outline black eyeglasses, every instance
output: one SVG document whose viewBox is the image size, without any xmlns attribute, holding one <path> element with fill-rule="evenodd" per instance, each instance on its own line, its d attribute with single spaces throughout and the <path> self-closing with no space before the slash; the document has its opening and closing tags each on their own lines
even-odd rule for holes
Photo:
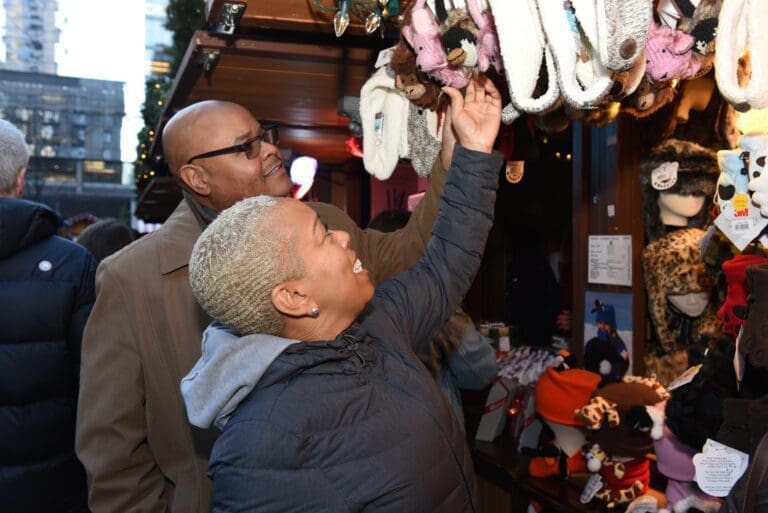
<svg viewBox="0 0 768 513">
<path fill-rule="evenodd" d="M 212 157 L 227 154 L 244 152 L 249 160 L 258 157 L 261 152 L 261 142 L 263 141 L 274 145 L 278 144 L 279 140 L 277 125 L 267 125 L 262 127 L 262 133 L 241 143 L 232 146 L 203 153 L 194 156 L 189 159 L 186 164 L 190 164 L 193 160 Z"/>
</svg>

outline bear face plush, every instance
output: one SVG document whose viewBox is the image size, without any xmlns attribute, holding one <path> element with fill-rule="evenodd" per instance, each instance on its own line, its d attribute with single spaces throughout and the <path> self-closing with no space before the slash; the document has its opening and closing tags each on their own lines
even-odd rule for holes
<svg viewBox="0 0 768 513">
<path fill-rule="evenodd" d="M 417 69 L 416 60 L 416 55 L 410 48 L 402 36 L 393 52 L 389 65 L 395 75 L 395 86 L 417 107 L 438 111 L 441 95 L 440 87 Z"/>
</svg>

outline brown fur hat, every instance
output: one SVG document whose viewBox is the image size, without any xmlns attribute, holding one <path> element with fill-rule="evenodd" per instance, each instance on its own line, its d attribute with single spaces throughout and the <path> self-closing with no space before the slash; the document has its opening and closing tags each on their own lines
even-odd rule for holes
<svg viewBox="0 0 768 513">
<path fill-rule="evenodd" d="M 677 162 L 679 166 L 677 183 L 663 192 L 688 196 L 705 196 L 705 203 L 700 213 L 689 220 L 689 227 L 703 228 L 707 224 L 717 179 L 719 175 L 716 153 L 712 150 L 691 142 L 675 139 L 669 139 L 655 146 L 648 152 L 648 156 L 640 164 L 640 181 L 643 195 L 646 235 L 649 242 L 664 236 L 667 232 L 661 222 L 658 201 L 660 192 L 651 186 L 651 173 L 664 162 Z"/>
</svg>

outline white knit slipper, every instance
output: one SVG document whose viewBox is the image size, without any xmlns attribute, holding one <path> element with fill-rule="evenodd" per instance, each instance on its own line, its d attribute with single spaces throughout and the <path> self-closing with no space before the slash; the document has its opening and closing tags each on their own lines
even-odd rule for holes
<svg viewBox="0 0 768 513">
<path fill-rule="evenodd" d="M 715 74 L 719 91 L 738 112 L 745 112 L 751 108 L 760 109 L 768 107 L 768 52 L 768 31 L 765 26 L 765 21 L 768 17 L 768 3 L 764 0 L 724 0 L 720 13 L 715 55 Z M 743 87 L 739 85 L 737 74 L 739 57 L 747 48 L 750 52 L 751 74 L 749 84 Z"/>
<path fill-rule="evenodd" d="M 577 79 L 577 60 L 581 52 L 581 36 L 573 11 L 566 8 L 567 4 L 560 0 L 538 0 L 538 5 L 545 36 L 552 50 L 556 65 L 558 81 L 562 95 L 569 104 L 579 109 L 588 109 L 597 107 L 613 84 L 610 74 L 602 65 L 599 69 L 606 70 L 596 73 L 595 78 L 591 83 L 582 85 Z"/>
<path fill-rule="evenodd" d="M 749 153 L 749 166 L 748 171 L 749 179 L 752 180 L 768 175 L 768 167 L 766 165 L 768 158 L 768 134 L 762 134 L 758 135 L 744 135 L 739 140 L 739 147 Z"/>
<path fill-rule="evenodd" d="M 745 162 L 740 158 L 743 152 L 740 148 L 733 150 L 721 150 L 717 152 L 718 165 L 720 172 L 717 183 L 714 201 L 720 208 L 721 212 L 725 211 L 732 204 L 734 196 L 742 193 L 747 194 L 749 178 L 747 173 L 741 173 L 745 166 Z"/>
<path fill-rule="evenodd" d="M 598 28 L 598 40 L 597 51 L 604 66 L 608 69 L 614 71 L 621 71 L 626 70 L 633 66 L 643 50 L 649 33 L 652 16 L 653 0 L 596 0 Z"/>
<path fill-rule="evenodd" d="M 408 155 L 407 123 L 410 101 L 395 87 L 395 80 L 386 73 L 386 67 L 382 67 L 363 85 L 360 95 L 360 109 L 363 131 L 363 162 L 366 170 L 380 180 L 386 180 L 391 176 L 401 156 Z"/>
<path fill-rule="evenodd" d="M 543 113 L 549 111 L 555 104 L 560 96 L 554 59 L 546 40 L 541 25 L 536 0 L 524 0 L 517 2 L 506 0 L 488 0 L 496 23 L 501 54 L 510 94 L 512 106 L 508 106 L 509 112 L 520 111 L 531 113 Z M 539 76 L 543 60 L 545 64 L 548 78 L 547 91 L 535 99 L 533 95 Z"/>
</svg>

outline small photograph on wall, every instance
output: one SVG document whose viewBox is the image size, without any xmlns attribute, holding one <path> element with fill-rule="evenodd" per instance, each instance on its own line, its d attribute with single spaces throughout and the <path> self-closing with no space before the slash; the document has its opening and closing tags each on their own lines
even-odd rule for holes
<svg viewBox="0 0 768 513">
<path fill-rule="evenodd" d="M 603 379 L 602 384 L 619 381 L 626 374 L 631 373 L 632 351 L 632 298 L 631 294 L 590 291 L 586 291 L 585 295 L 584 328 L 584 367 L 588 370 L 600 374 Z"/>
</svg>

